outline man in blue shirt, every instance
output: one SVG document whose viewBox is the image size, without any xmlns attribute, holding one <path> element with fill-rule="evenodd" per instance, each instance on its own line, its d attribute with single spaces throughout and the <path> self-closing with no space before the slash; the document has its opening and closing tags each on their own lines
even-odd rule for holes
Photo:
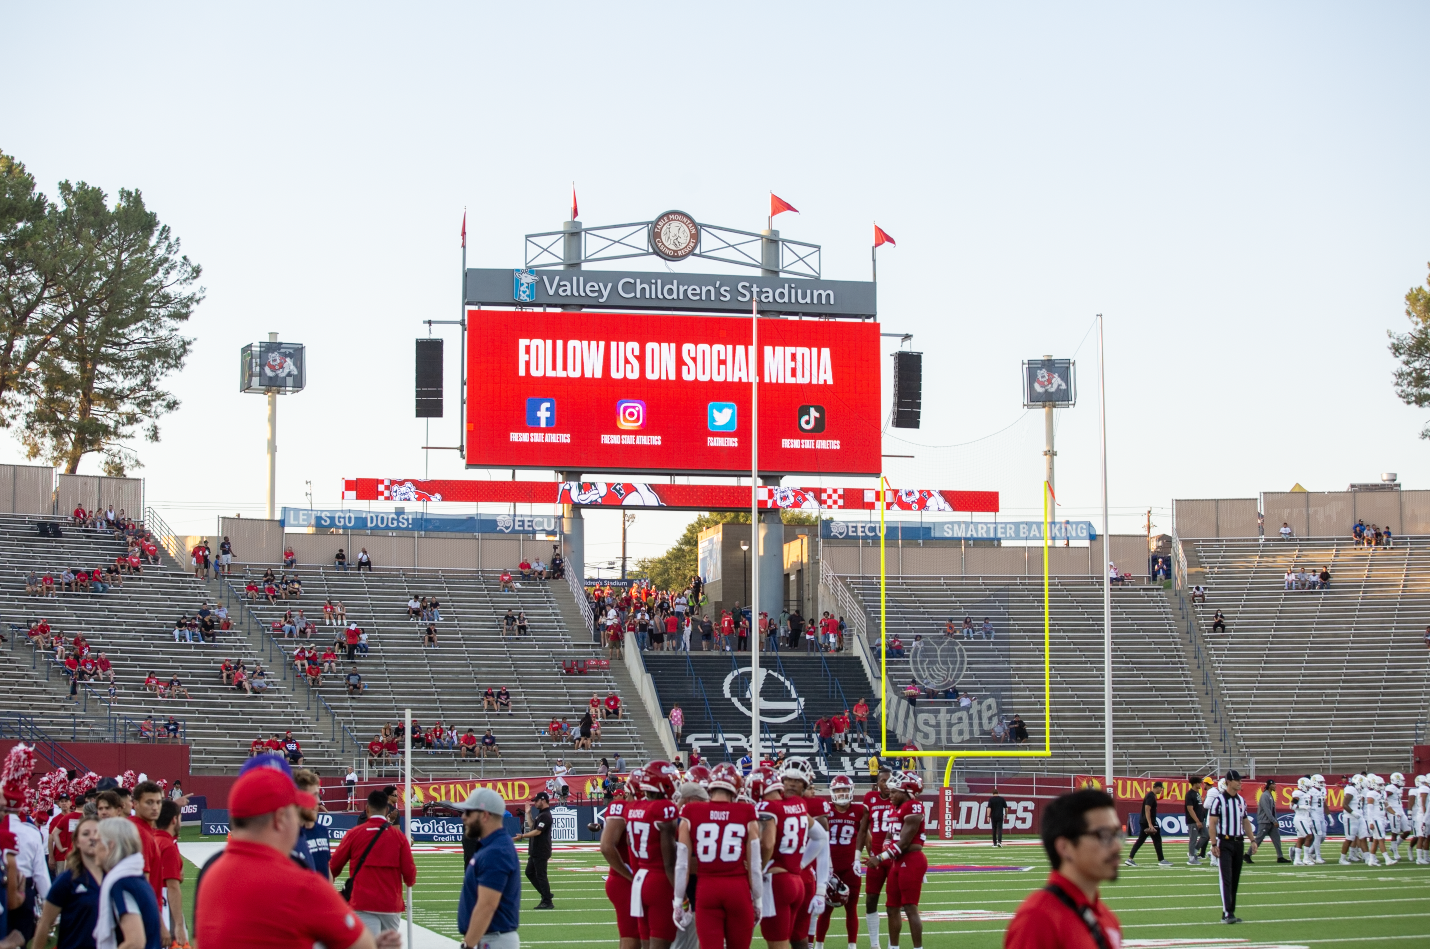
<svg viewBox="0 0 1430 949">
<path fill-rule="evenodd" d="M 489 788 L 478 788 L 457 808 L 463 811 L 463 821 L 469 835 L 480 837 L 477 851 L 466 869 L 458 907 L 458 930 L 463 933 L 463 946 L 467 949 L 518 949 L 519 906 L 521 895 L 521 870 L 513 840 L 503 825 L 507 804 L 498 793 Z"/>
</svg>

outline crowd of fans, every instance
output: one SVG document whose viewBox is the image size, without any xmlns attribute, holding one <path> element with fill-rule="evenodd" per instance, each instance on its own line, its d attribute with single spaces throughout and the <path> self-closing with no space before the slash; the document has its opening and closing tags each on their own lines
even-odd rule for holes
<svg viewBox="0 0 1430 949">
<path fill-rule="evenodd" d="M 748 609 L 720 610 L 717 617 L 711 608 L 701 578 L 697 575 L 680 591 L 658 591 L 648 581 L 637 581 L 627 586 L 597 583 L 586 588 L 586 597 L 608 658 L 620 658 L 626 642 L 633 642 L 639 651 L 708 651 L 741 652 L 750 649 L 751 619 Z M 826 610 L 817 620 L 807 620 L 797 609 L 781 611 L 777 618 L 760 611 L 757 622 L 758 634 L 766 651 L 803 649 L 808 653 L 844 651 L 847 629 L 844 619 Z"/>
<path fill-rule="evenodd" d="M 1318 573 L 1293 566 L 1287 569 L 1283 582 L 1285 590 L 1316 590 L 1329 589 L 1331 582 L 1331 575 L 1327 566 Z"/>
<path fill-rule="evenodd" d="M 1354 545 L 1358 547 L 1393 547 L 1393 532 L 1388 524 L 1382 529 L 1378 524 L 1366 525 L 1363 520 L 1358 520 L 1352 530 Z"/>
<path fill-rule="evenodd" d="M 266 671 L 256 659 L 250 668 L 247 660 L 240 657 L 236 659 L 225 659 L 219 668 L 222 684 L 245 694 L 258 695 L 265 693 L 269 687 Z"/>
<path fill-rule="evenodd" d="M 219 632 L 232 630 L 232 624 L 227 607 L 220 604 L 212 605 L 205 600 L 193 616 L 183 612 L 176 618 L 173 633 L 175 642 L 213 644 L 217 642 Z"/>
</svg>

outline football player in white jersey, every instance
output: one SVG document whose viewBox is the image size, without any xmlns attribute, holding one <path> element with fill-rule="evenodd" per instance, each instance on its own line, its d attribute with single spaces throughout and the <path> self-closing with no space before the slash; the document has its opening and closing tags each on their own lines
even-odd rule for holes
<svg viewBox="0 0 1430 949">
<path fill-rule="evenodd" d="M 1312 784 L 1311 793 L 1312 819 L 1315 832 L 1315 836 L 1312 848 L 1312 862 L 1316 864 L 1324 864 L 1324 859 L 1321 854 L 1321 847 L 1327 833 L 1327 823 L 1325 807 L 1326 799 L 1326 789 L 1324 776 L 1320 774 L 1312 774 L 1311 779 Z"/>
<path fill-rule="evenodd" d="M 1225 794 L 1225 788 L 1224 779 L 1218 779 L 1215 786 L 1206 791 L 1203 802 L 1203 806 L 1210 812 L 1212 803 L 1220 796 Z M 1210 865 L 1213 867 L 1219 867 L 1219 858 L 1215 850 L 1210 857 Z"/>
<path fill-rule="evenodd" d="M 1405 782 L 1404 775 L 1399 772 L 1393 772 L 1384 788 L 1387 830 L 1387 841 L 1392 857 L 1389 863 L 1399 862 L 1400 856 L 1400 845 L 1402 838 L 1407 837 L 1409 828 L 1403 804 L 1403 797 Z"/>
<path fill-rule="evenodd" d="M 1296 837 L 1291 847 L 1292 865 L 1312 865 L 1311 850 L 1315 835 L 1315 829 L 1311 814 L 1312 808 L 1312 784 L 1309 776 L 1298 779 L 1296 788 L 1291 792 L 1291 803 L 1293 811 L 1293 824 Z"/>
<path fill-rule="evenodd" d="M 1361 813 L 1361 787 L 1364 776 L 1358 773 L 1345 778 L 1343 789 L 1343 804 L 1342 817 L 1344 836 L 1341 855 L 1339 862 L 1343 866 L 1362 859 L 1360 844 L 1364 835 L 1364 828 Z"/>
<path fill-rule="evenodd" d="M 1418 848 L 1415 862 L 1424 865 L 1430 865 L 1430 775 L 1420 775 L 1415 778 L 1415 783 L 1410 792 L 1412 797 L 1411 818 L 1413 831 Z"/>
<path fill-rule="evenodd" d="M 1365 776 L 1361 798 L 1365 835 L 1369 842 L 1364 862 L 1371 867 L 1380 865 L 1376 855 L 1380 854 L 1389 864 L 1389 857 L 1385 853 L 1386 824 L 1385 813 L 1384 780 L 1374 773 Z"/>
</svg>

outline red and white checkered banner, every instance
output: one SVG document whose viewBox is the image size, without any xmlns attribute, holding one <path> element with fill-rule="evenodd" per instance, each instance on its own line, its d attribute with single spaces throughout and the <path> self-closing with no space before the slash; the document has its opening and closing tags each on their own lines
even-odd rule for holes
<svg viewBox="0 0 1430 949">
<path fill-rule="evenodd" d="M 344 500 L 379 501 L 548 504 L 570 504 L 578 506 L 661 507 L 694 510 L 741 510 L 750 508 L 751 489 L 733 485 L 695 485 L 618 482 L 550 482 L 357 478 L 344 481 Z M 879 509 L 877 488 L 760 486 L 755 489 L 758 508 L 817 511 L 866 511 Z M 892 511 L 940 513 L 999 511 L 999 492 L 920 489 L 885 489 L 885 508 Z"/>
</svg>

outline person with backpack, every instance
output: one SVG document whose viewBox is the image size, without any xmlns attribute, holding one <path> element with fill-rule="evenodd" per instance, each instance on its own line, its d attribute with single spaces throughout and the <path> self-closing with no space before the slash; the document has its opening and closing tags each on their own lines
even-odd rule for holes
<svg viewBox="0 0 1430 949">
<path fill-rule="evenodd" d="M 416 870 L 410 843 L 402 832 L 390 824 L 388 793 L 380 789 L 369 793 L 365 821 L 349 831 L 331 857 L 330 872 L 336 880 L 345 866 L 351 864 L 343 892 L 359 919 L 375 935 L 398 930 L 404 908 L 403 887 L 416 885 Z"/>
</svg>

